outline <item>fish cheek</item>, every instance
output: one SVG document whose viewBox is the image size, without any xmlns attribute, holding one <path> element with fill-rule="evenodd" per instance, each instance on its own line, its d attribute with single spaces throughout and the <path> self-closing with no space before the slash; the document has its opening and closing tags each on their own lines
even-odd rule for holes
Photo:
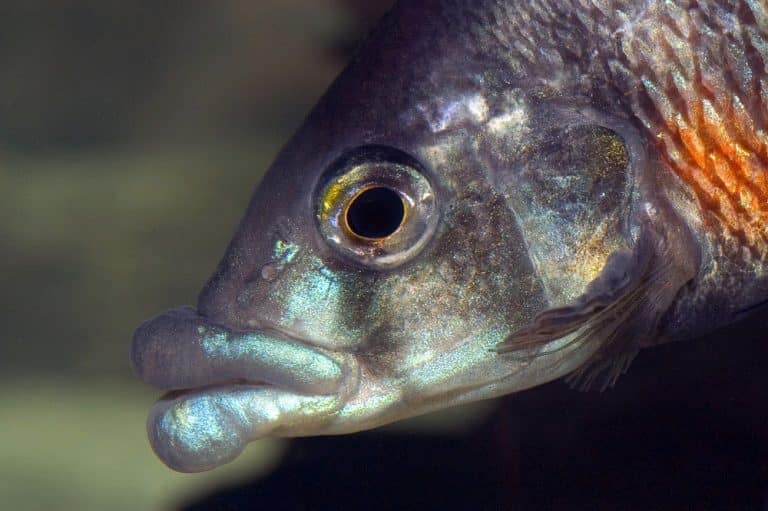
<svg viewBox="0 0 768 511">
<path fill-rule="evenodd" d="M 365 337 L 366 321 L 372 290 L 372 276 L 340 265 L 335 265 L 323 258 L 310 246 L 305 245 L 290 263 L 282 265 L 271 262 L 267 263 L 268 273 L 263 270 L 252 279 L 238 298 L 243 308 L 249 309 L 249 316 L 254 318 L 254 327 L 265 324 L 287 330 L 295 335 L 333 350 L 347 350 L 356 349 Z"/>
<path fill-rule="evenodd" d="M 455 386 L 478 383 L 463 381 L 456 375 L 463 369 L 455 366 L 435 369 L 431 374 L 442 374 L 447 378 L 434 389 L 424 389 L 428 382 L 414 380 L 417 374 L 431 373 L 425 368 L 438 365 L 449 353 L 469 350 L 481 354 L 478 358 L 492 364 L 499 362 L 492 350 L 498 339 L 530 321 L 545 305 L 543 290 L 530 262 L 519 230 L 505 200 L 485 184 L 480 190 L 467 187 L 454 191 L 454 196 L 442 216 L 441 226 L 433 242 L 414 264 L 385 276 L 377 283 L 376 294 L 370 310 L 378 316 L 377 329 L 365 351 L 361 353 L 372 373 L 387 376 L 396 375 L 403 385 L 405 393 L 450 392 Z"/>
</svg>

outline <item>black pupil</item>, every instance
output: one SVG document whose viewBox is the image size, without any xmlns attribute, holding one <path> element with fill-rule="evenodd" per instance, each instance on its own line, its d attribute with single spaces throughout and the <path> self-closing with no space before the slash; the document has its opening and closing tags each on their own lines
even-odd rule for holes
<svg viewBox="0 0 768 511">
<path fill-rule="evenodd" d="M 397 192 L 389 188 L 383 187 L 373 187 L 359 194 L 351 203 L 347 211 L 347 223 L 351 231 L 358 236 L 366 238 L 386 238 L 395 232 L 400 226 L 403 220 L 405 212 L 403 201 Z"/>
</svg>

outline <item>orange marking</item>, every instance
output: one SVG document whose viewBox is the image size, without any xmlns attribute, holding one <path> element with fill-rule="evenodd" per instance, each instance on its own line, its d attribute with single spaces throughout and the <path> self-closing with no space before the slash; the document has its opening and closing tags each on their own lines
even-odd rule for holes
<svg viewBox="0 0 768 511">
<path fill-rule="evenodd" d="M 693 159 L 695 164 L 701 168 L 706 167 L 706 149 L 702 141 L 695 131 L 691 130 L 687 125 L 679 130 L 683 145 Z"/>
<path fill-rule="evenodd" d="M 741 237 L 749 245 L 768 244 L 768 140 L 765 134 L 755 129 L 754 123 L 737 99 L 733 104 L 703 99 L 687 106 L 687 111 L 696 117 L 687 120 L 678 112 L 671 118 L 664 119 L 665 129 L 657 137 L 661 150 L 673 170 L 692 187 L 699 199 L 703 209 L 709 211 L 718 221 L 722 228 Z"/>
</svg>

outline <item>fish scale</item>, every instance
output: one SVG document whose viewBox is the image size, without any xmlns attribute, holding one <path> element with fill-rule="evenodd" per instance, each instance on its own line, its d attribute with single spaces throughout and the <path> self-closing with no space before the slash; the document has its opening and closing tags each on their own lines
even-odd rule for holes
<svg viewBox="0 0 768 511">
<path fill-rule="evenodd" d="M 696 194 L 700 201 L 703 216 L 713 230 L 735 235 L 765 258 L 768 236 L 768 181 L 767 177 L 768 141 L 764 127 L 768 118 L 768 96 L 764 92 L 768 59 L 764 34 L 768 28 L 757 24 L 766 20 L 768 9 L 763 2 L 722 2 L 720 6 L 705 2 L 686 8 L 671 2 L 659 2 L 652 5 L 631 32 L 621 35 L 622 56 L 613 65 L 626 77 L 635 77 L 636 83 L 627 89 L 632 109 L 656 141 L 670 167 Z M 735 21 L 724 13 L 736 11 L 738 6 L 750 13 L 755 21 Z"/>
<path fill-rule="evenodd" d="M 765 162 L 768 158 L 768 67 L 768 42 L 764 34 L 768 31 L 768 8 L 765 3 L 754 0 L 709 2 L 665 1 L 576 0 L 572 1 L 541 1 L 520 5 L 514 2 L 497 2 L 492 11 L 495 18 L 506 18 L 510 22 L 492 30 L 497 40 L 518 50 L 509 59 L 513 69 L 521 70 L 521 75 L 538 76 L 542 65 L 540 55 L 555 54 L 558 60 L 549 57 L 548 69 L 559 68 L 559 62 L 567 61 L 578 69 L 567 71 L 568 79 L 575 80 L 578 75 L 590 75 L 589 86 L 594 86 L 602 61 L 589 54 L 606 57 L 607 82 L 613 82 L 629 102 L 633 112 L 653 137 L 672 170 L 693 190 L 700 201 L 702 217 L 715 232 L 738 237 L 764 258 L 768 252 L 768 176 Z"/>
</svg>

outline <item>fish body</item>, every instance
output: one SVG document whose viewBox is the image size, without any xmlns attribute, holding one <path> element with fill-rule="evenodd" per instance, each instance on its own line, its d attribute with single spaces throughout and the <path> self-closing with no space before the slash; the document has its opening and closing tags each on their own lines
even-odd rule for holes
<svg viewBox="0 0 768 511">
<path fill-rule="evenodd" d="M 768 298 L 766 267 L 768 256 L 768 6 L 760 0 L 426 0 L 400 2 L 383 20 L 277 158 L 258 187 L 220 265 L 199 296 L 197 306 L 170 310 L 142 324 L 134 334 L 130 362 L 139 379 L 170 392 L 154 405 L 147 424 L 150 440 L 159 457 L 173 469 L 203 471 L 233 459 L 247 442 L 261 437 L 336 434 L 366 429 L 417 414 L 522 390 L 564 376 L 580 387 L 611 386 L 643 346 L 694 337 L 729 322 Z"/>
</svg>

